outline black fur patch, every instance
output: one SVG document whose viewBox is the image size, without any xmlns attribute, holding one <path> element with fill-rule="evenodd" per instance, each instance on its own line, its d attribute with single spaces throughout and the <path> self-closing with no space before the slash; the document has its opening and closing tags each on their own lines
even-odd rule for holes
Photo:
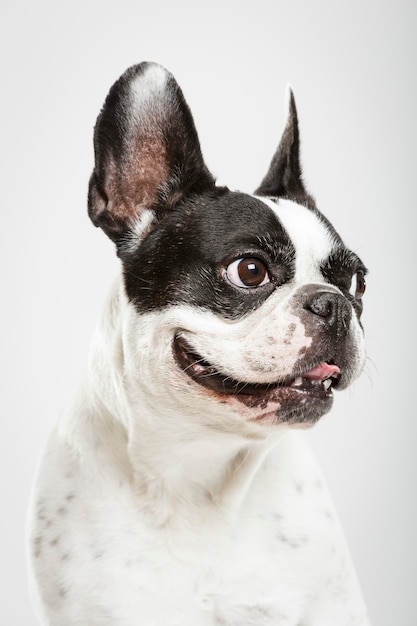
<svg viewBox="0 0 417 626">
<path fill-rule="evenodd" d="M 362 300 L 353 296 L 350 292 L 352 278 L 357 272 L 361 272 L 363 275 L 367 275 L 367 269 L 357 255 L 348 249 L 341 243 L 341 242 L 334 249 L 329 258 L 322 265 L 321 270 L 325 280 L 339 288 L 345 296 L 351 303 L 356 312 L 359 319 L 363 309 Z"/>
<path fill-rule="evenodd" d="M 289 281 L 294 275 L 295 250 L 286 233 L 272 210 L 261 201 L 243 193 L 232 192 L 225 188 L 219 188 L 214 191 L 191 198 L 174 208 L 171 212 L 144 240 L 135 252 L 123 257 L 125 283 L 128 296 L 140 312 L 153 310 L 180 303 L 212 310 L 226 318 L 236 319 L 259 307 L 277 287 Z M 259 257 L 267 265 L 271 282 L 256 288 L 239 288 L 230 283 L 225 276 L 226 266 L 234 260 L 244 256 Z"/>
</svg>

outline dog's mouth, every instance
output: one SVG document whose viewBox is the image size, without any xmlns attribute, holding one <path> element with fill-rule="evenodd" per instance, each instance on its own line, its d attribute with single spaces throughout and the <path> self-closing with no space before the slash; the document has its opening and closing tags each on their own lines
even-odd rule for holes
<svg viewBox="0 0 417 626">
<path fill-rule="evenodd" d="M 194 350 L 192 346 L 180 335 L 176 335 L 174 341 L 174 354 L 178 365 L 184 373 L 204 387 L 221 396 L 228 397 L 232 396 L 251 407 L 260 406 L 265 407 L 271 402 L 288 405 L 314 399 L 327 401 L 332 398 L 332 390 L 338 386 L 341 375 L 340 369 L 335 363 L 322 361 L 308 369 L 296 372 L 292 378 L 272 383 L 256 383 L 231 378 L 220 371 Z"/>
</svg>

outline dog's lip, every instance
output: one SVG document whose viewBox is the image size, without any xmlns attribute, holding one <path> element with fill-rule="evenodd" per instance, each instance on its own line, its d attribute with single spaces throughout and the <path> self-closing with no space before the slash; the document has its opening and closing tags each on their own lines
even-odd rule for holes
<svg viewBox="0 0 417 626">
<path fill-rule="evenodd" d="M 234 379 L 222 373 L 195 351 L 191 344 L 179 334 L 175 334 L 173 349 L 176 361 L 181 370 L 196 382 L 222 396 L 226 395 L 240 397 L 269 398 L 274 399 L 282 391 L 292 392 L 297 397 L 300 393 L 313 397 L 325 399 L 332 397 L 332 389 L 337 386 L 341 373 L 340 368 L 332 362 L 321 361 L 315 365 L 306 367 L 285 380 L 278 381 L 271 383 L 255 383 L 247 381 Z"/>
<path fill-rule="evenodd" d="M 300 375 L 296 377 L 290 386 L 295 387 L 302 386 L 305 381 L 309 381 L 313 384 L 316 383 L 323 384 L 325 388 L 329 386 L 324 383 L 330 382 L 329 388 L 339 380 L 341 373 L 339 367 L 333 363 L 321 362 L 316 366 Z"/>
</svg>

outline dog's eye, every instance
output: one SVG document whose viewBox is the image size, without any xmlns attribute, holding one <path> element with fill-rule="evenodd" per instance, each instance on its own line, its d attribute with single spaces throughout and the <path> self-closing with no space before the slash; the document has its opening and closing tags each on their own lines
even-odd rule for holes
<svg viewBox="0 0 417 626">
<path fill-rule="evenodd" d="M 270 280 L 266 265 L 263 261 L 257 258 L 247 257 L 238 259 L 229 264 L 226 270 L 226 276 L 231 283 L 239 287 L 249 288 L 258 287 L 267 284 Z"/>
<path fill-rule="evenodd" d="M 366 283 L 364 274 L 362 271 L 358 271 L 353 277 L 350 292 L 356 299 L 361 299 L 365 293 L 366 287 Z"/>
</svg>

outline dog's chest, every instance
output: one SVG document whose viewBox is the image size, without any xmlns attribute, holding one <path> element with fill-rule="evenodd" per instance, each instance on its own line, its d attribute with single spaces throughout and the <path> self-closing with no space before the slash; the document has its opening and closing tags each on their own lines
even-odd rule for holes
<svg viewBox="0 0 417 626">
<path fill-rule="evenodd" d="M 265 626 L 280 624 L 296 624 L 302 607 L 317 581 L 312 574 L 313 563 L 318 561 L 317 537 L 311 536 L 304 524 L 294 528 L 279 512 L 272 510 L 265 501 L 259 511 L 241 511 L 241 518 L 232 524 L 216 520 L 200 521 L 200 528 L 191 528 L 188 520 L 184 520 L 184 529 L 153 529 L 132 517 L 119 526 L 116 538 L 113 522 L 97 536 L 93 531 L 85 544 L 83 540 L 78 551 L 74 550 L 65 577 L 71 581 L 65 598 L 68 610 L 70 597 L 74 594 L 77 603 L 70 609 L 72 614 L 86 614 L 80 598 L 86 597 L 86 606 L 93 607 L 101 614 L 104 623 L 136 624 L 134 616 L 144 616 L 140 624 L 172 626 L 214 626 L 219 624 Z"/>
<path fill-rule="evenodd" d="M 48 497 L 48 489 L 44 490 L 38 535 L 35 543 L 38 550 L 38 574 L 46 591 L 48 604 L 62 626 L 78 623 L 86 614 L 93 615 L 91 625 L 119 624 L 125 626 L 138 626 L 137 615 L 142 626 L 242 626 L 297 625 L 312 605 L 317 616 L 322 617 L 322 604 L 335 613 L 339 624 L 360 624 L 341 620 L 339 613 L 349 615 L 351 601 L 351 574 L 339 528 L 319 472 L 309 460 L 304 447 L 280 445 L 276 465 L 273 459 L 259 471 L 243 501 L 236 508 L 218 509 L 208 504 L 197 507 L 190 501 L 173 523 L 156 526 L 145 511 L 136 506 L 130 488 L 116 483 L 103 492 L 98 484 L 88 483 L 83 476 L 70 478 L 58 499 Z M 333 623 L 324 616 L 321 626 Z M 298 458 L 297 470 L 292 462 Z"/>
<path fill-rule="evenodd" d="M 203 528 L 194 534 L 174 535 L 168 540 L 151 533 L 140 549 L 131 547 L 125 551 L 131 555 L 117 564 L 118 576 L 117 593 L 122 606 L 126 609 L 126 624 L 130 624 L 129 615 L 145 615 L 149 621 L 143 623 L 185 626 L 198 624 L 202 626 L 214 626 L 220 624 L 266 626 L 279 624 L 284 618 L 295 624 L 298 613 L 297 605 L 302 602 L 298 586 L 294 589 L 283 576 L 282 567 L 294 577 L 298 570 L 290 564 L 296 551 L 305 552 L 302 547 L 306 537 L 284 537 L 278 526 L 274 531 L 274 520 L 270 518 L 270 524 L 261 522 L 256 529 L 233 530 L 224 525 L 217 528 L 225 534 L 214 534 Z M 112 599 L 112 612 L 116 601 L 115 595 Z M 109 567 L 114 568 L 115 564 L 108 562 Z"/>
</svg>

